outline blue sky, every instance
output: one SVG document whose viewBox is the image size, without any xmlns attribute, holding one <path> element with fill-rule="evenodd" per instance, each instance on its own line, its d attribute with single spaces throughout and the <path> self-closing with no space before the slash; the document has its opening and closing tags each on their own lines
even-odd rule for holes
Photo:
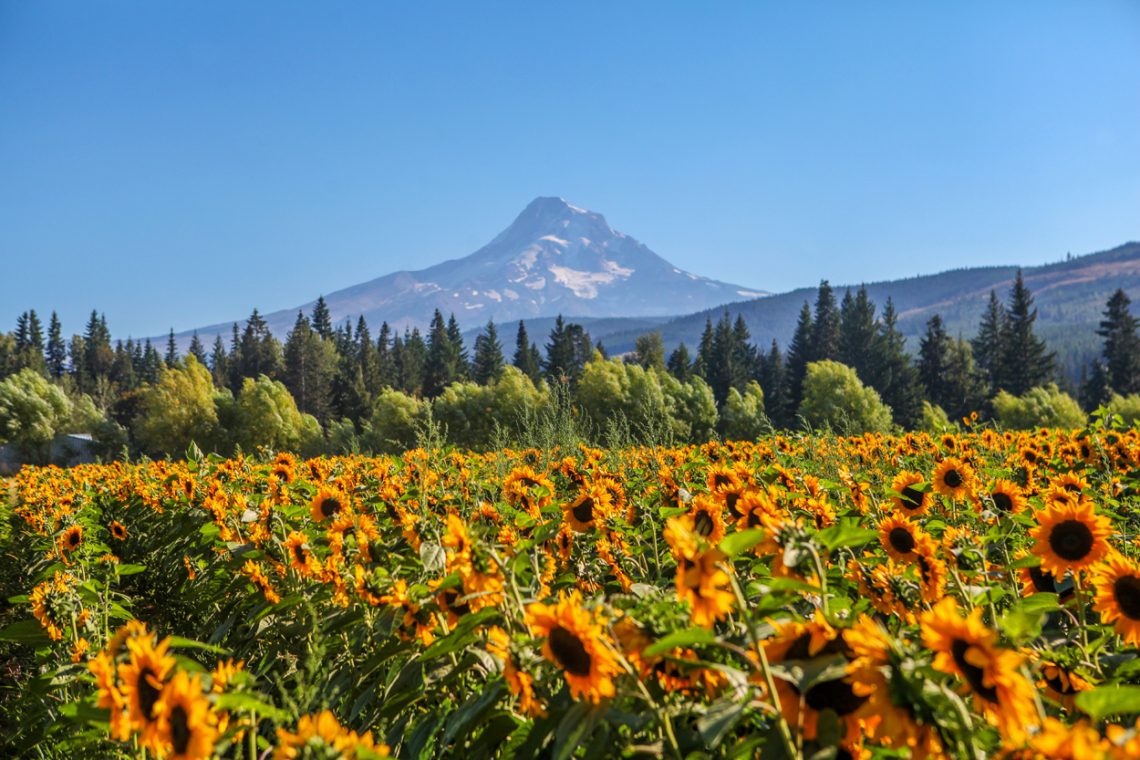
<svg viewBox="0 0 1140 760">
<path fill-rule="evenodd" d="M 1140 239 L 1140 2 L 810 2 L 765 3 L 109 2 L 0 0 L 0 329 L 11 329 L 20 310 L 60 311 L 66 332 L 77 332 L 92 307 L 105 311 L 115 335 L 146 335 L 244 317 L 253 306 L 272 311 L 399 269 L 413 269 L 472 252 L 505 227 L 535 195 L 557 195 L 598 212 L 681 268 L 772 292 L 816 283 L 869 281 L 987 263 L 1039 264 Z"/>
</svg>

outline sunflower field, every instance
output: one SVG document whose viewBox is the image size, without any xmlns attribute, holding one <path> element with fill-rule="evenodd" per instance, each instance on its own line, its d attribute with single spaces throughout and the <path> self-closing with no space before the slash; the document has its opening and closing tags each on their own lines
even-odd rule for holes
<svg viewBox="0 0 1140 760">
<path fill-rule="evenodd" d="M 0 750 L 5 757 L 316 758 L 538 757 L 987 758 L 1140 758 L 1140 515 L 1140 433 L 1100 421 L 1086 429 L 848 437 L 795 435 L 675 448 L 504 450 L 483 454 L 417 448 L 397 457 L 296 459 L 289 455 L 23 470 L 5 483 L 0 651 Z"/>
</svg>

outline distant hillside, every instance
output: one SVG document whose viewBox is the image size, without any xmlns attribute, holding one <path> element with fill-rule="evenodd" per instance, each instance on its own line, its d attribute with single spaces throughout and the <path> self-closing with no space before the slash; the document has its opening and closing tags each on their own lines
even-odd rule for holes
<svg viewBox="0 0 1140 760">
<path fill-rule="evenodd" d="M 1078 257 L 1054 264 L 1023 268 L 1023 275 L 1034 296 L 1038 313 L 1038 334 L 1047 340 L 1066 366 L 1080 367 L 1100 350 L 1099 338 L 1094 334 L 1106 301 L 1115 289 L 1122 286 L 1134 302 L 1140 302 L 1140 243 L 1131 242 L 1107 251 Z M 1018 267 L 1011 265 L 952 270 L 937 274 L 866 284 L 869 296 L 880 308 L 890 296 L 900 317 L 899 323 L 910 348 L 914 352 L 927 320 L 935 313 L 941 314 L 951 335 L 973 336 L 991 289 L 1005 302 Z M 726 309 L 732 315 L 743 315 L 756 343 L 765 347 L 775 338 L 785 350 L 792 336 L 799 311 L 804 301 L 814 304 L 816 290 L 814 286 L 760 299 L 727 304 L 667 321 L 659 328 L 670 349 L 681 342 L 696 346 L 707 319 L 717 320 Z M 613 353 L 631 350 L 641 327 L 627 325 L 611 331 L 594 333 Z M 860 285 L 832 285 L 840 301 L 847 287 L 855 289 Z"/>
</svg>

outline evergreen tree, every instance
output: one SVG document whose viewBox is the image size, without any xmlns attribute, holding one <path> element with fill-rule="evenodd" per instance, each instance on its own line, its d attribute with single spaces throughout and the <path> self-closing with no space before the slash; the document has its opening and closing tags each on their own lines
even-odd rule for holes
<svg viewBox="0 0 1140 760">
<path fill-rule="evenodd" d="M 115 357 L 110 376 L 111 380 L 120 393 L 137 389 L 139 385 L 138 371 L 135 365 L 135 346 L 133 340 L 129 339 L 125 345 L 121 340 L 116 342 L 115 351 Z"/>
<path fill-rule="evenodd" d="M 1110 378 L 1110 371 L 1104 362 L 1098 359 L 1092 362 L 1090 371 L 1087 377 L 1082 379 L 1080 390 L 1080 402 L 1084 409 L 1091 411 L 1109 402 L 1113 391 Z"/>
<path fill-rule="evenodd" d="M 164 360 L 167 367 L 174 367 L 178 360 L 177 342 L 172 327 L 169 332 L 165 356 Z"/>
<path fill-rule="evenodd" d="M 872 346 L 876 339 L 878 330 L 875 320 L 875 304 L 870 301 L 865 287 L 861 286 L 854 298 L 848 288 L 841 305 L 838 350 L 838 358 L 840 362 L 854 369 L 862 382 L 868 383 L 871 375 L 869 363 L 872 353 Z"/>
<path fill-rule="evenodd" d="M 395 388 L 399 383 L 394 360 L 392 344 L 392 330 L 385 320 L 381 326 L 376 345 L 375 363 L 376 367 L 376 381 L 373 391 L 378 394 L 382 388 Z"/>
<path fill-rule="evenodd" d="M 541 376 L 541 358 L 537 353 L 537 346 L 530 341 L 523 321 L 520 319 L 516 336 L 516 349 L 513 357 L 512 364 L 523 372 L 533 382 L 537 384 Z"/>
<path fill-rule="evenodd" d="M 437 308 L 434 313 L 429 332 L 427 357 L 423 372 L 423 393 L 425 397 L 433 398 L 441 394 L 447 386 L 461 377 L 460 372 L 461 356 L 440 312 Z"/>
<path fill-rule="evenodd" d="M 787 389 L 785 394 L 790 412 L 798 409 L 802 400 L 803 386 L 807 365 L 814 360 L 813 347 L 814 343 L 812 313 L 809 304 L 805 301 L 802 306 L 789 349 L 786 365 L 786 381 Z"/>
<path fill-rule="evenodd" d="M 475 353 L 472 370 L 472 376 L 475 382 L 481 385 L 488 385 L 496 381 L 501 377 L 504 366 L 504 360 L 502 349 L 493 320 L 489 320 L 484 330 L 477 336 L 474 346 Z"/>
<path fill-rule="evenodd" d="M 579 324 L 566 322 L 559 314 L 550 334 L 550 341 L 546 346 L 546 358 L 543 369 L 549 379 L 575 385 L 586 362 L 590 361 L 593 351 L 593 344 L 587 332 Z"/>
<path fill-rule="evenodd" d="M 187 354 L 194 356 L 197 361 L 203 366 L 208 366 L 208 361 L 204 346 L 196 330 L 192 335 L 192 337 Z"/>
<path fill-rule="evenodd" d="M 410 333 L 406 332 L 403 347 L 401 374 L 404 391 L 414 395 L 422 395 L 425 368 L 428 357 L 428 346 L 417 328 L 413 328 Z"/>
<path fill-rule="evenodd" d="M 454 313 L 450 313 L 447 329 L 447 333 L 451 346 L 451 352 L 455 359 L 455 380 L 465 380 L 469 377 L 470 360 L 462 337 L 462 333 Z"/>
<path fill-rule="evenodd" d="M 769 352 L 760 354 L 758 380 L 764 395 L 766 413 L 775 426 L 785 428 L 790 427 L 794 421 L 790 412 L 787 395 L 788 389 L 784 359 L 777 342 L 773 339 Z"/>
<path fill-rule="evenodd" d="M 693 375 L 693 365 L 686 345 L 682 342 L 678 346 L 670 355 L 667 364 L 668 371 L 678 380 L 683 383 L 687 383 Z"/>
<path fill-rule="evenodd" d="M 812 328 L 811 361 L 834 360 L 838 357 L 840 332 L 840 317 L 834 293 L 827 280 L 822 280 L 818 289 Z"/>
<path fill-rule="evenodd" d="M 757 379 L 759 372 L 759 356 L 751 340 L 750 332 L 742 315 L 738 314 L 733 326 L 732 341 L 732 348 L 733 370 L 731 374 L 732 386 L 742 393 L 746 390 L 748 382 Z"/>
<path fill-rule="evenodd" d="M 709 368 L 710 364 L 713 360 L 713 346 L 715 334 L 711 317 L 708 317 L 698 345 L 698 351 L 696 360 L 694 364 L 694 373 L 707 381 L 709 377 Z"/>
<path fill-rule="evenodd" d="M 1034 335 L 1033 324 L 1037 317 L 1037 310 L 1032 308 L 1033 298 L 1025 284 L 1019 268 L 1010 296 L 1003 341 L 1004 349 L 1002 378 L 1003 388 L 1015 396 L 1020 396 L 1031 388 L 1046 385 L 1054 372 L 1055 354 L 1048 351 L 1045 343 Z"/>
<path fill-rule="evenodd" d="M 114 352 L 111 345 L 111 337 L 105 317 L 93 310 L 85 330 L 83 343 L 84 357 L 82 364 L 85 375 L 79 379 L 80 389 L 86 392 L 93 392 L 100 381 L 107 381 L 114 361 Z"/>
<path fill-rule="evenodd" d="M 1004 387 L 1004 378 L 1002 374 L 1006 352 L 1004 342 L 1007 330 L 1005 309 L 998 299 L 995 291 L 991 290 L 988 303 L 979 325 L 978 334 L 971 342 L 976 363 L 985 376 L 987 384 L 987 397 L 991 397 Z"/>
<path fill-rule="evenodd" d="M 214 382 L 217 387 L 222 388 L 226 387 L 230 375 L 229 362 L 222 337 L 219 333 L 215 338 L 208 365 Z"/>
<path fill-rule="evenodd" d="M 945 396 L 942 407 L 952 421 L 966 417 L 972 412 L 981 411 L 987 401 L 987 384 L 985 374 L 974 362 L 971 343 L 960 337 L 950 341 L 945 383 Z"/>
<path fill-rule="evenodd" d="M 45 359 L 45 349 L 42 323 L 34 310 L 30 310 L 19 315 L 14 338 L 14 354 L 13 371 L 17 372 L 22 369 L 29 368 L 40 374 L 47 374 L 47 365 Z"/>
<path fill-rule="evenodd" d="M 294 326 L 288 335 L 284 348 L 284 384 L 293 396 L 300 411 L 312 415 L 322 421 L 329 419 L 331 411 L 330 389 L 336 361 L 335 352 L 331 342 L 323 340 L 312 328 L 309 320 L 299 311 Z"/>
<path fill-rule="evenodd" d="M 1137 334 L 1137 320 L 1130 312 L 1130 300 L 1122 289 L 1117 289 L 1108 300 L 1097 334 L 1104 339 L 1103 355 L 1104 359 L 1104 366 L 1111 389 L 1122 396 L 1140 392 L 1140 338 Z"/>
<path fill-rule="evenodd" d="M 143 352 L 142 368 L 140 373 L 143 380 L 149 384 L 153 384 L 157 383 L 161 377 L 163 368 L 165 367 L 162 357 L 156 348 L 152 345 L 151 341 L 147 338 Z"/>
<path fill-rule="evenodd" d="M 635 346 L 633 354 L 633 360 L 645 369 L 653 368 L 663 372 L 666 368 L 664 343 L 660 332 L 655 331 L 640 335 L 635 340 Z"/>
<path fill-rule="evenodd" d="M 906 350 L 904 337 L 897 327 L 897 316 L 892 300 L 888 298 L 883 308 L 877 337 L 871 347 L 872 358 L 868 363 L 870 379 L 866 383 L 878 391 L 882 400 L 892 408 L 892 421 L 906 429 L 915 429 L 921 420 L 923 396 L 922 385 L 918 371 L 912 362 Z"/>
<path fill-rule="evenodd" d="M 271 333 L 266 322 L 255 307 L 241 335 L 237 352 L 233 355 L 231 365 L 231 390 L 236 394 L 241 390 L 243 378 L 257 379 L 262 374 L 273 380 L 279 376 L 282 362 L 281 346 Z"/>
<path fill-rule="evenodd" d="M 334 339 L 331 344 L 334 348 L 332 365 L 334 369 L 330 390 L 332 414 L 336 419 L 347 419 L 355 423 L 370 416 L 371 397 L 366 386 L 360 356 L 360 341 L 358 336 L 354 335 L 351 323 L 346 317 L 345 323 L 335 331 Z M 321 341 L 325 346 L 330 345 L 330 341 Z M 371 346 L 370 336 L 367 344 Z"/>
<path fill-rule="evenodd" d="M 323 295 L 321 295 L 314 306 L 311 319 L 311 325 L 314 332 L 321 338 L 327 340 L 333 338 L 333 326 L 331 314 Z"/>
<path fill-rule="evenodd" d="M 946 409 L 950 395 L 947 376 L 950 363 L 951 340 L 946 332 L 941 316 L 936 314 L 928 320 L 925 333 L 920 343 L 918 369 L 926 397 L 932 403 Z"/>
<path fill-rule="evenodd" d="M 45 349 L 47 368 L 50 376 L 58 380 L 65 374 L 67 362 L 67 346 L 62 334 L 62 327 L 57 314 L 54 310 L 51 315 L 47 344 Z"/>
<path fill-rule="evenodd" d="M 376 348 L 372 341 L 371 334 L 364 316 L 360 315 L 357 321 L 355 337 L 356 341 L 356 360 L 359 367 L 363 382 L 370 399 L 379 388 Z"/>
</svg>

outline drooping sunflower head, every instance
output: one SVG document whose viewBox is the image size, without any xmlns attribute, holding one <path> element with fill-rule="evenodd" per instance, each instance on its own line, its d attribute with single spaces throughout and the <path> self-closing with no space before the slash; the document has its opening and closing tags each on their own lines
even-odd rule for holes
<svg viewBox="0 0 1140 760">
<path fill-rule="evenodd" d="M 1089 567 L 1104 558 L 1110 548 L 1108 539 L 1112 531 L 1111 521 L 1106 517 L 1096 514 L 1090 501 L 1074 504 L 1055 504 L 1033 514 L 1039 524 L 1030 531 L 1030 536 L 1036 541 L 1031 551 L 1041 557 L 1041 568 L 1059 577 L 1069 570 L 1076 572 Z"/>
<path fill-rule="evenodd" d="M 997 479 L 988 490 L 988 495 L 993 504 L 994 509 L 1000 514 L 1014 514 L 1023 511 L 1026 507 L 1026 499 L 1023 491 L 1015 482 L 1005 479 Z"/>
<path fill-rule="evenodd" d="M 175 659 L 168 654 L 169 640 L 164 640 L 156 645 L 153 636 L 137 636 L 127 640 L 128 660 L 118 667 L 121 692 L 127 701 L 132 728 L 144 733 L 144 740 L 156 747 L 158 714 L 156 707 L 168 677 L 175 667 Z"/>
<path fill-rule="evenodd" d="M 110 530 L 112 537 L 119 541 L 127 540 L 128 534 L 128 530 L 124 524 L 116 520 L 111 523 Z"/>
</svg>

